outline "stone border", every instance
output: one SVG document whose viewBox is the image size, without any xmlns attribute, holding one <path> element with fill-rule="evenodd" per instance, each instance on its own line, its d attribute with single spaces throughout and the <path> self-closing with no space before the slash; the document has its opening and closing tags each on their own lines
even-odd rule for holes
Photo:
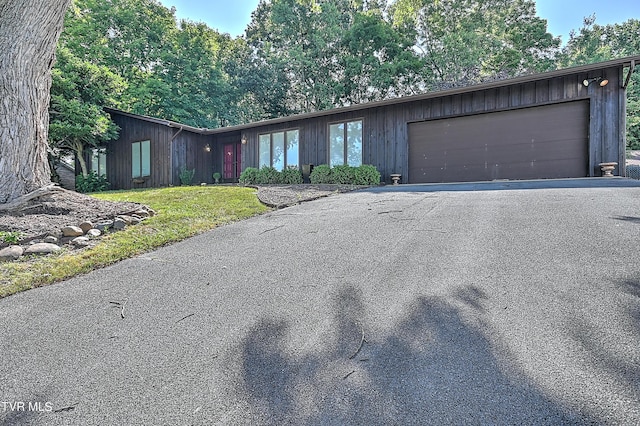
<svg viewBox="0 0 640 426">
<path fill-rule="evenodd" d="M 21 245 L 17 244 L 0 249 L 0 262 L 5 261 L 17 261 L 24 255 L 41 255 L 55 253 L 61 250 L 63 245 L 68 245 L 73 248 L 82 248 L 90 246 L 92 241 L 98 238 L 106 232 L 123 230 L 128 226 L 137 225 L 148 218 L 156 215 L 155 210 L 142 205 L 139 209 L 122 214 L 116 215 L 113 219 L 101 221 L 95 224 L 89 221 L 85 221 L 77 225 L 68 225 L 57 231 L 50 232 L 47 236 L 41 239 L 32 239 L 26 244 Z"/>
</svg>

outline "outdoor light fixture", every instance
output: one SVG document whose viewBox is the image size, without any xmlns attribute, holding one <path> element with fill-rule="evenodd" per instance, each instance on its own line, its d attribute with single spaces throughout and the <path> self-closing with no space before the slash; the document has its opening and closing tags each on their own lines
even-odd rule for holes
<svg viewBox="0 0 640 426">
<path fill-rule="evenodd" d="M 246 136 L 243 135 L 241 139 L 241 143 L 243 144 L 247 144 L 247 140 Z"/>
<path fill-rule="evenodd" d="M 594 78 L 586 79 L 583 81 L 583 85 L 586 87 L 587 87 L 593 82 L 599 82 L 599 84 L 602 88 L 603 87 L 607 85 L 609 81 L 606 79 L 602 77 L 596 77 Z"/>
<path fill-rule="evenodd" d="M 209 144 L 206 144 L 204 149 L 206 152 L 210 152 L 211 150 L 211 148 Z"/>
</svg>

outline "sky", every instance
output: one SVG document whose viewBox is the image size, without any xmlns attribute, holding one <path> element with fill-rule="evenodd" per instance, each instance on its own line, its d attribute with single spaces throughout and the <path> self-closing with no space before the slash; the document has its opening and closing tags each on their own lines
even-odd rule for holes
<svg viewBox="0 0 640 426">
<path fill-rule="evenodd" d="M 620 23 L 632 18 L 640 20 L 640 1 L 636 0 L 536 0 L 538 16 L 548 20 L 548 31 L 555 36 L 561 36 L 564 44 L 569 38 L 569 33 L 572 29 L 579 30 L 582 26 L 583 18 L 592 14 L 596 14 L 596 23 L 603 25 L 611 23 Z M 223 33 L 228 33 L 234 37 L 242 35 L 251 18 L 251 14 L 256 8 L 259 0 L 159 0 L 166 7 L 175 6 L 177 18 L 203 22 Z"/>
</svg>

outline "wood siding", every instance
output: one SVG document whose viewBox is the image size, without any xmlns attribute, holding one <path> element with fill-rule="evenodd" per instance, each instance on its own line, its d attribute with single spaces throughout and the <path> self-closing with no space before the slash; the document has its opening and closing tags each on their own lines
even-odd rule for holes
<svg viewBox="0 0 640 426">
<path fill-rule="evenodd" d="M 107 146 L 107 179 L 111 182 L 111 189 L 122 189 L 164 187 L 181 184 L 180 177 L 181 168 L 195 169 L 192 184 L 207 183 L 213 183 L 212 172 L 221 170 L 221 165 L 216 171 L 214 165 L 222 162 L 222 147 L 215 146 L 212 137 L 160 124 L 112 113 L 112 117 L 121 129 L 118 140 L 110 142 Z M 144 183 L 136 183 L 132 178 L 131 155 L 131 144 L 143 140 L 150 140 L 151 148 L 151 176 L 144 178 Z M 208 143 L 210 150 L 205 150 Z"/>
<path fill-rule="evenodd" d="M 258 134 L 297 128 L 300 132 L 300 164 L 328 164 L 328 129 L 330 123 L 358 119 L 363 119 L 363 163 L 376 166 L 386 181 L 390 181 L 389 175 L 396 172 L 408 177 L 408 124 L 414 122 L 510 110 L 580 100 L 590 100 L 589 157 L 588 176 L 600 176 L 599 162 L 618 161 L 620 173 L 624 173 L 625 144 L 619 136 L 625 132 L 622 127 L 624 110 L 623 93 L 621 86 L 622 66 L 611 68 L 550 78 L 532 82 L 522 83 L 417 101 L 406 102 L 347 112 L 337 112 L 323 116 L 289 121 L 276 124 L 245 129 L 241 132 L 247 140 L 243 154 L 243 169 L 249 166 L 258 167 Z M 610 81 L 604 88 L 595 83 L 586 88 L 582 83 L 583 79 L 604 76 Z M 218 140 L 223 140 L 223 135 L 213 135 Z"/>
<path fill-rule="evenodd" d="M 118 140 L 109 142 L 107 146 L 107 178 L 111 184 L 111 189 L 150 188 L 167 186 L 173 183 L 170 174 L 171 166 L 171 155 L 168 147 L 172 134 L 175 130 L 169 127 L 136 119 L 135 118 L 112 114 L 112 118 L 121 129 Z M 133 182 L 131 161 L 132 157 L 132 142 L 150 140 L 151 169 L 150 167 L 151 176 L 144 178 L 144 182 L 140 183 Z"/>
<path fill-rule="evenodd" d="M 329 124 L 337 122 L 363 120 L 363 164 L 372 164 L 381 172 L 383 180 L 389 182 L 391 173 L 401 173 L 404 181 L 409 180 L 409 125 L 412 123 L 551 105 L 580 100 L 589 101 L 588 176 L 600 176 L 599 162 L 619 162 L 617 173 L 625 175 L 625 91 L 621 87 L 623 65 L 619 63 L 564 73 L 557 71 L 545 76 L 537 75 L 528 80 L 524 77 L 513 80 L 454 90 L 443 94 L 434 93 L 412 98 L 392 100 L 366 106 L 349 107 L 305 116 L 277 119 L 270 123 L 257 123 L 209 132 L 193 128 L 180 130 L 181 124 L 124 113 L 112 112 L 115 121 L 121 127 L 120 138 L 108 144 L 107 155 L 107 174 L 114 190 L 141 187 L 159 187 L 180 184 L 179 175 L 182 167 L 197 170 L 192 183 L 213 182 L 212 173 L 223 171 L 223 145 L 246 140 L 247 144 L 242 144 L 241 168 L 258 167 L 259 151 L 258 138 L 260 134 L 293 129 L 300 130 L 299 164 L 329 164 Z M 143 140 L 151 140 L 151 175 L 142 183 L 134 183 L 131 176 L 131 143 Z M 584 79 L 602 77 L 610 81 L 603 88 L 596 82 L 586 87 L 582 83 Z M 211 151 L 204 150 L 208 143 Z"/>
</svg>

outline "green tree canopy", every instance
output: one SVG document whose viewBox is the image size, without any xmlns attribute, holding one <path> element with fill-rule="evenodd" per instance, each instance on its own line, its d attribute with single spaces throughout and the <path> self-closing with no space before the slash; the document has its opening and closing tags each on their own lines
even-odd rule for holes
<svg viewBox="0 0 640 426">
<path fill-rule="evenodd" d="M 58 48 L 57 61 L 52 73 L 49 138 L 50 149 L 55 153 L 74 153 L 79 160 L 83 176 L 88 176 L 88 169 L 83 154 L 86 147 L 97 147 L 117 137 L 119 130 L 102 107 L 109 106 L 114 107 L 119 105 L 117 99 L 126 87 L 123 79 L 110 71 L 107 67 L 95 65 L 75 57 L 65 48 Z"/>
</svg>

